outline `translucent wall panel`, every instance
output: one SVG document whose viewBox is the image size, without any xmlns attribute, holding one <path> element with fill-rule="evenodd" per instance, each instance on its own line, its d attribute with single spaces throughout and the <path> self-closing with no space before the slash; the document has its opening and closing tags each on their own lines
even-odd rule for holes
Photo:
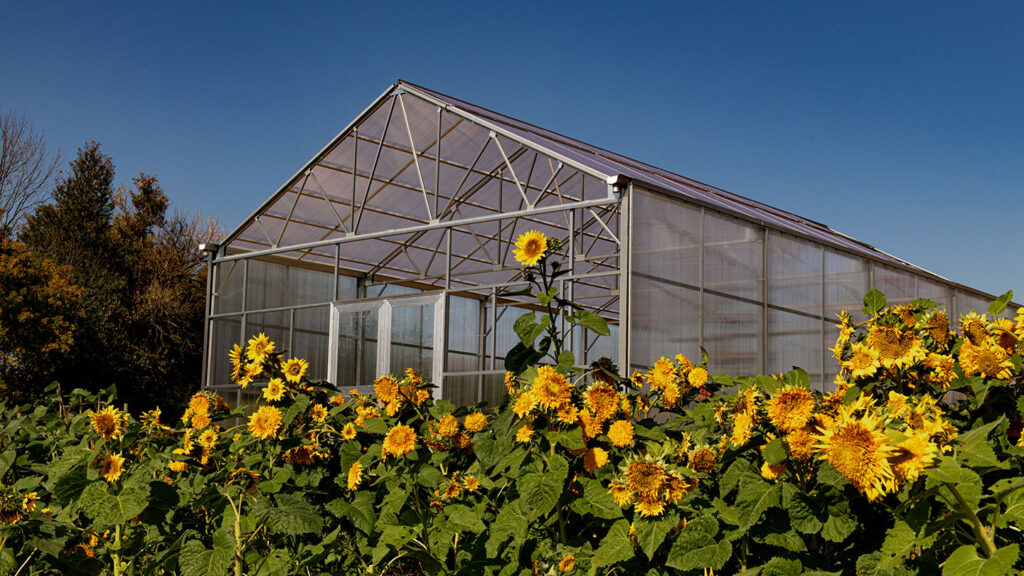
<svg viewBox="0 0 1024 576">
<path fill-rule="evenodd" d="M 390 360 L 392 370 L 396 375 L 411 367 L 422 377 L 429 380 L 432 372 L 434 327 L 434 304 L 421 306 L 404 306 L 394 308 L 392 312 L 392 322 Z"/>
<path fill-rule="evenodd" d="M 376 377 L 377 323 L 377 309 L 365 311 L 354 311 L 343 313 L 339 317 L 338 365 L 337 370 L 338 380 L 337 385 L 345 389 L 360 386 L 370 386 Z"/>
<path fill-rule="evenodd" d="M 710 368 L 712 373 L 726 373 L 733 376 L 752 375 L 762 372 L 760 358 L 763 306 L 729 298 L 704 293 L 703 336 L 704 346 L 710 356 Z"/>
<path fill-rule="evenodd" d="M 635 273 L 664 279 L 696 287 L 700 285 L 701 212 L 698 208 L 657 195 L 639 191 L 634 194 L 632 236 L 631 240 L 632 268 Z"/>
<path fill-rule="evenodd" d="M 671 356 L 681 353 L 691 358 L 699 358 L 700 296 L 698 291 L 676 286 L 669 283 L 635 275 L 631 286 L 632 312 L 630 320 L 631 332 L 631 367 L 640 369 L 651 366 L 660 356 Z"/>
<path fill-rule="evenodd" d="M 214 284 L 213 289 L 214 313 L 220 314 L 238 312 L 242 310 L 242 297 L 245 263 L 238 260 L 214 265 Z"/>
<path fill-rule="evenodd" d="M 948 286 L 922 278 L 918 278 L 918 298 L 925 298 L 940 303 L 947 312 L 947 314 L 951 314 L 953 310 L 952 305 L 952 290 Z"/>
<path fill-rule="evenodd" d="M 768 231 L 767 267 L 768 275 L 767 279 L 768 303 L 791 310 L 806 312 L 819 317 L 822 313 L 822 250 L 821 246 L 773 231 Z"/>
<path fill-rule="evenodd" d="M 248 265 L 246 291 L 246 310 L 256 310 L 286 306 L 286 300 L 288 292 L 288 267 L 278 264 L 266 261 L 250 259 Z"/>
<path fill-rule="evenodd" d="M 329 305 L 295 310 L 293 314 L 294 321 L 292 327 L 292 356 L 306 359 L 309 363 L 307 375 L 311 380 L 325 379 L 327 375 L 327 369 L 329 342 Z"/>
<path fill-rule="evenodd" d="M 913 274 L 876 264 L 874 268 L 874 287 L 883 293 L 886 297 L 887 303 L 891 305 L 901 305 L 906 304 L 916 299 L 917 290 L 916 285 L 917 278 Z"/>
<path fill-rule="evenodd" d="M 991 303 L 990 299 L 982 297 L 978 295 L 960 290 L 957 292 L 958 306 L 958 313 L 962 315 L 966 314 L 972 310 L 980 314 L 987 313 L 989 307 Z"/>
<path fill-rule="evenodd" d="M 824 390 L 827 392 L 835 389 L 834 380 L 836 375 L 839 373 L 840 367 L 831 350 L 834 346 L 837 339 L 840 333 L 834 322 L 825 322 L 825 333 L 823 347 L 823 352 L 825 372 L 824 377 Z"/>
<path fill-rule="evenodd" d="M 826 319 L 832 323 L 838 313 L 844 310 L 849 311 L 856 319 L 862 316 L 860 312 L 863 305 L 863 297 L 869 289 L 868 262 L 862 258 L 825 249 L 825 264 L 824 275 L 825 297 L 824 307 Z"/>
<path fill-rule="evenodd" d="M 579 330 L 580 334 L 578 347 L 582 347 L 584 349 L 576 353 L 577 364 L 589 364 L 603 357 L 611 359 L 613 363 L 618 363 L 618 356 L 619 350 L 618 346 L 619 330 L 619 326 L 615 325 L 609 325 L 610 336 L 602 336 L 587 330 Z"/>
<path fill-rule="evenodd" d="M 231 367 L 228 358 L 228 353 L 235 344 L 244 346 L 241 336 L 241 323 L 239 319 L 234 318 L 212 319 L 210 329 L 210 340 L 208 353 L 212 362 L 212 371 L 210 375 L 209 385 L 225 385 L 231 383 L 229 378 Z"/>
<path fill-rule="evenodd" d="M 810 375 L 813 386 L 820 389 L 822 382 L 822 320 L 794 313 L 769 309 L 767 316 L 768 320 L 767 343 L 767 372 L 774 374 L 786 373 L 795 366 L 803 369 Z"/>
<path fill-rule="evenodd" d="M 704 222 L 704 288 L 757 301 L 762 301 L 763 259 L 763 232 L 760 227 L 706 211 Z"/>
<path fill-rule="evenodd" d="M 448 341 L 447 346 L 449 351 L 473 354 L 477 354 L 480 346 L 480 302 L 472 299 L 453 296 L 449 298 L 447 309 L 448 333 Z"/>
</svg>

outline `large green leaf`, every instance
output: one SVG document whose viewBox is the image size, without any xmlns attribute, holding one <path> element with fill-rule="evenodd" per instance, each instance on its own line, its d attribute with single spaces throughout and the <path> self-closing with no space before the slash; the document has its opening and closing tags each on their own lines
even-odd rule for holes
<svg viewBox="0 0 1024 576">
<path fill-rule="evenodd" d="M 501 507 L 495 519 L 488 528 L 489 538 L 485 546 L 486 553 L 488 558 L 494 558 L 505 542 L 511 538 L 513 542 L 513 547 L 518 548 L 525 539 L 529 522 L 527 517 L 521 510 L 520 501 L 516 500 Z"/>
<path fill-rule="evenodd" d="M 276 497 L 275 505 L 269 505 L 266 500 L 259 500 L 254 508 L 254 512 L 272 533 L 294 535 L 319 532 L 324 527 L 324 518 L 318 513 L 316 509 L 297 494 L 281 494 Z"/>
<path fill-rule="evenodd" d="M 882 545 L 878 568 L 886 570 L 892 569 L 902 565 L 903 561 L 915 548 L 917 544 L 917 538 L 915 533 L 906 522 L 897 521 L 887 533 Z"/>
<path fill-rule="evenodd" d="M 480 518 L 480 514 L 464 505 L 457 504 L 448 506 L 443 510 L 447 516 L 450 523 L 457 529 L 461 531 L 467 531 L 475 533 L 483 532 L 486 528 Z"/>
<path fill-rule="evenodd" d="M 886 306 L 886 299 L 883 293 L 872 287 L 864 297 L 863 301 L 864 305 L 862 310 L 866 316 L 873 316 L 880 311 Z"/>
<path fill-rule="evenodd" d="M 804 573 L 802 564 L 799 560 L 780 557 L 775 557 L 766 563 L 762 568 L 760 572 L 761 576 L 799 576 Z"/>
<path fill-rule="evenodd" d="M 732 553 L 731 543 L 724 538 L 715 539 L 719 529 L 717 520 L 710 516 L 701 516 L 688 523 L 680 532 L 673 543 L 666 561 L 666 565 L 683 571 L 692 570 L 699 570 L 705 568 L 721 569 L 729 559 Z"/>
<path fill-rule="evenodd" d="M 757 523 L 763 513 L 770 508 L 779 507 L 781 503 L 781 489 L 779 484 L 770 484 L 757 478 L 753 481 L 741 482 L 741 487 L 735 505 L 739 519 L 741 530 L 746 530 Z"/>
<path fill-rule="evenodd" d="M 616 503 L 613 498 L 598 480 L 586 478 L 580 480 L 584 488 L 582 498 L 574 498 L 570 504 L 571 509 L 582 516 L 589 514 L 598 518 L 615 520 L 623 516 L 621 508 Z"/>
<path fill-rule="evenodd" d="M 139 480 L 126 482 L 120 491 L 115 493 L 113 488 L 102 480 L 96 480 L 87 486 L 83 491 L 78 504 L 87 517 L 93 518 L 96 528 L 104 528 L 118 524 L 123 524 L 131 520 L 143 511 L 148 503 L 149 485 Z"/>
<path fill-rule="evenodd" d="M 519 479 L 518 488 L 526 503 L 531 507 L 534 518 L 543 517 L 553 509 L 564 489 L 564 483 L 568 473 L 568 464 L 565 459 L 557 454 L 550 455 L 544 471 L 540 472 L 525 474 Z"/>
<path fill-rule="evenodd" d="M 340 519 L 347 520 L 356 528 L 367 534 L 371 533 L 377 519 L 374 504 L 376 495 L 370 491 L 359 491 L 352 503 L 342 498 L 336 498 L 326 505 L 327 511 Z"/>
<path fill-rule="evenodd" d="M 231 537 L 227 532 L 219 531 L 213 535 L 213 549 L 207 549 L 199 540 L 190 540 L 183 545 L 179 556 L 179 564 L 182 576 L 205 576 L 225 574 L 231 565 L 234 557 L 234 545 Z"/>
<path fill-rule="evenodd" d="M 1014 293 L 1012 289 L 1002 295 L 990 304 L 988 311 L 992 316 L 999 316 L 1005 311 L 1008 304 L 1012 299 Z"/>
<path fill-rule="evenodd" d="M 631 559 L 634 555 L 633 544 L 629 537 L 629 523 L 624 519 L 620 519 L 613 524 L 606 535 L 599 544 L 591 561 L 591 573 L 595 574 L 598 568 L 609 566 Z"/>
<path fill-rule="evenodd" d="M 593 312 L 585 310 L 577 310 L 572 319 L 577 324 L 597 334 L 604 336 L 610 335 L 610 331 L 604 318 Z"/>
<path fill-rule="evenodd" d="M 762 454 L 766 461 L 770 464 L 776 466 L 783 464 L 787 460 L 788 456 L 784 439 L 780 437 L 772 440 L 765 445 Z"/>
<path fill-rule="evenodd" d="M 666 535 L 678 524 L 679 520 L 678 514 L 670 513 L 661 518 L 653 519 L 637 519 L 634 521 L 635 533 L 635 537 L 646 557 L 651 561 L 658 548 L 664 542 Z"/>
<path fill-rule="evenodd" d="M 1018 560 L 1019 550 L 1017 543 L 998 549 L 991 558 L 983 558 L 978 555 L 978 550 L 972 545 L 965 545 L 958 548 L 952 553 L 943 565 L 942 576 L 1001 576 L 1011 573 L 1014 563 Z"/>
</svg>

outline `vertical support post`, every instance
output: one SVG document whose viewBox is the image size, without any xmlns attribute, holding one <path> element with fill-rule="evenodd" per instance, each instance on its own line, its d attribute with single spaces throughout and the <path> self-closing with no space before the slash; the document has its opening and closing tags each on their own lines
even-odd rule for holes
<svg viewBox="0 0 1024 576">
<path fill-rule="evenodd" d="M 821 391 L 826 393 L 826 388 L 829 384 L 826 378 L 827 352 L 827 332 L 826 327 L 828 320 L 826 316 L 825 261 L 825 249 L 821 246 L 821 259 L 819 281 L 820 279 L 820 292 L 821 300 L 820 311 L 822 320 L 821 327 L 821 341 L 822 345 L 821 364 Z"/>
<path fill-rule="evenodd" d="M 333 264 L 333 275 L 332 284 L 333 288 L 332 293 L 332 300 L 336 300 L 340 299 L 338 292 L 339 290 L 339 279 L 338 275 L 339 271 L 339 261 L 340 259 L 341 243 L 335 245 L 335 252 Z"/>
<path fill-rule="evenodd" d="M 620 374 L 628 375 L 631 370 L 630 355 L 630 340 L 631 332 L 630 321 L 631 315 L 630 278 L 630 254 L 632 241 L 631 230 L 631 210 L 633 194 L 633 186 L 631 182 L 620 200 L 620 223 L 619 228 L 620 234 L 619 257 L 620 268 L 619 275 L 619 335 L 618 350 Z"/>
<path fill-rule="evenodd" d="M 496 370 L 496 360 L 497 332 L 496 295 L 497 289 L 492 287 L 490 297 L 490 319 L 491 331 L 490 335 L 491 339 L 489 366 L 489 370 Z"/>
<path fill-rule="evenodd" d="M 698 280 L 699 292 L 698 296 L 699 302 L 698 309 L 698 344 L 699 348 L 704 348 L 704 321 L 706 317 L 705 310 L 704 296 L 705 276 L 705 268 L 704 264 L 705 256 L 705 246 L 706 242 L 705 229 L 706 212 L 704 207 L 700 207 L 700 237 L 699 260 L 699 276 Z"/>
<path fill-rule="evenodd" d="M 760 334 L 759 367 L 759 373 L 763 374 L 767 373 L 768 359 L 767 360 L 768 347 L 767 343 L 768 335 L 768 317 L 767 294 L 768 260 L 768 240 L 769 232 L 766 227 L 761 227 L 760 230 L 762 238 L 762 263 L 761 286 L 762 317 Z"/>
<path fill-rule="evenodd" d="M 247 296 L 248 278 L 249 258 L 243 260 L 242 277 L 241 311 L 242 311 L 240 327 L 239 341 L 244 345 L 247 339 L 247 324 L 248 316 L 246 312 L 247 306 Z"/>
<path fill-rule="evenodd" d="M 568 240 L 568 254 L 569 258 L 568 267 L 570 277 L 574 277 L 575 273 L 576 250 L 575 245 L 575 208 L 568 211 L 567 222 L 569 235 Z M 568 344 L 567 349 L 571 351 L 575 357 L 577 352 L 576 348 L 577 332 L 583 332 L 584 329 L 577 330 L 575 327 L 570 327 L 568 335 Z M 565 296 L 568 300 L 573 301 L 575 296 L 574 292 L 575 280 L 568 282 Z M 581 354 L 580 358 L 576 358 L 576 363 L 581 364 L 583 359 Z M 622 251 L 622 247 L 620 243 L 620 252 Z"/>
<path fill-rule="evenodd" d="M 378 310 L 377 351 L 377 372 L 374 376 L 374 378 L 381 376 L 390 372 L 391 333 L 392 307 L 388 300 L 382 300 Z"/>
<path fill-rule="evenodd" d="M 289 320 L 288 343 L 288 348 L 290 356 L 295 357 L 294 348 L 294 339 L 295 319 L 295 315 L 296 311 L 294 307 L 289 310 Z"/>
<path fill-rule="evenodd" d="M 488 300 L 484 299 L 479 301 L 479 314 L 478 329 L 480 336 L 477 349 L 478 353 L 477 359 L 476 392 L 474 402 L 478 402 L 482 399 L 483 389 L 483 372 L 487 366 L 487 342 L 488 310 L 487 308 Z M 493 325 L 490 331 L 494 331 Z"/>
<path fill-rule="evenodd" d="M 209 384 L 213 362 L 210 351 L 211 327 L 211 321 L 210 317 L 213 312 L 214 302 L 213 288 L 214 284 L 213 279 L 214 272 L 213 261 L 219 245 L 211 243 L 204 243 L 199 246 L 200 250 L 206 252 L 207 257 L 206 272 L 206 299 L 204 313 L 202 354 L 203 370 L 201 376 L 201 389 L 205 389 Z"/>
</svg>

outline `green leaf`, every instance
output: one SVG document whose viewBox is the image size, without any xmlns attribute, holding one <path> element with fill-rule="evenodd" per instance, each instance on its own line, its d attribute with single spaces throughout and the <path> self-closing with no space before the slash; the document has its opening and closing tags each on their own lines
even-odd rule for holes
<svg viewBox="0 0 1024 576">
<path fill-rule="evenodd" d="M 756 477 L 755 481 L 741 483 L 741 487 L 736 502 L 736 507 L 740 523 L 740 530 L 747 530 L 756 523 L 767 509 L 780 506 L 781 502 L 781 485 L 767 483 Z"/>
<path fill-rule="evenodd" d="M 535 314 L 532 311 L 517 318 L 513 325 L 513 329 L 519 338 L 520 342 L 526 347 L 531 347 L 539 334 L 543 332 L 543 327 L 537 322 Z"/>
<path fill-rule="evenodd" d="M 351 503 L 342 498 L 337 498 L 327 504 L 326 508 L 328 512 L 339 518 L 350 521 L 357 529 L 367 534 L 371 534 L 377 519 L 375 508 L 375 494 L 370 491 L 360 491 Z"/>
<path fill-rule="evenodd" d="M 563 491 L 565 480 L 568 474 L 568 464 L 564 458 L 556 454 L 549 456 L 545 472 L 524 474 L 519 481 L 519 490 L 525 501 L 532 509 L 533 518 L 543 517 L 553 509 Z"/>
<path fill-rule="evenodd" d="M 514 547 L 518 548 L 526 538 L 529 522 L 527 517 L 522 512 L 519 499 L 501 507 L 495 519 L 490 525 L 488 530 L 489 538 L 485 546 L 486 553 L 488 558 L 494 558 L 507 540 L 512 537 Z"/>
<path fill-rule="evenodd" d="M 872 287 L 864 297 L 863 301 L 864 305 L 862 309 L 863 313 L 868 316 L 873 316 L 883 309 L 886 305 L 887 301 L 883 293 L 873 287 Z"/>
<path fill-rule="evenodd" d="M 821 533 L 826 540 L 837 543 L 842 542 L 852 534 L 858 528 L 858 521 L 850 512 L 848 501 L 841 494 L 837 494 L 838 498 L 829 502 L 828 509 L 829 515 L 822 528 Z"/>
<path fill-rule="evenodd" d="M 782 548 L 792 552 L 803 552 L 807 551 L 806 543 L 801 535 L 791 529 L 790 531 L 782 533 L 769 533 L 763 539 L 764 543 Z"/>
<path fill-rule="evenodd" d="M 635 531 L 635 536 L 642 550 L 649 560 L 652 560 L 658 548 L 664 541 L 667 534 L 678 524 L 679 519 L 677 514 L 672 513 L 656 520 L 642 519 L 637 519 L 634 521 Z"/>
<path fill-rule="evenodd" d="M 101 528 L 126 523 L 139 514 L 145 509 L 148 502 L 149 486 L 133 479 L 129 479 L 118 494 L 111 493 L 111 487 L 103 480 L 94 481 L 85 488 L 79 500 L 78 504 L 86 515 L 94 520 L 96 527 Z"/>
<path fill-rule="evenodd" d="M 254 512 L 273 534 L 295 535 L 318 532 L 324 527 L 324 519 L 313 506 L 307 502 L 298 494 L 281 494 L 276 497 L 275 506 L 270 506 L 266 500 L 259 500 L 254 507 Z"/>
<path fill-rule="evenodd" d="M 456 504 L 447 506 L 444 511 L 447 516 L 449 521 L 453 526 L 461 531 L 467 531 L 475 533 L 483 532 L 486 528 L 477 512 L 464 505 Z"/>
<path fill-rule="evenodd" d="M 190 540 L 183 545 L 179 556 L 179 564 L 182 576 L 206 576 L 216 574 L 225 574 L 231 565 L 234 557 L 234 546 L 229 535 L 219 530 L 213 537 L 213 549 L 207 549 L 199 540 Z"/>
<path fill-rule="evenodd" d="M 1013 297 L 1013 290 L 1010 290 L 1002 295 L 990 304 L 988 311 L 992 316 L 1000 316 L 1006 309 L 1008 304 Z"/>
<path fill-rule="evenodd" d="M 917 544 L 916 534 L 905 521 L 897 521 L 887 533 L 882 545 L 878 568 L 888 570 L 903 565 L 903 559 L 913 552 Z"/>
<path fill-rule="evenodd" d="M 788 510 L 791 526 L 800 533 L 810 534 L 819 532 L 824 524 L 824 521 L 817 511 L 818 504 L 809 496 L 801 492 L 795 492 L 784 507 Z"/>
<path fill-rule="evenodd" d="M 784 439 L 780 437 L 774 439 L 765 445 L 762 455 L 769 464 L 776 466 L 783 464 L 787 460 L 788 456 Z"/>
<path fill-rule="evenodd" d="M 608 566 L 631 559 L 634 555 L 633 544 L 629 537 L 629 523 L 624 519 L 620 519 L 613 524 L 606 535 L 599 544 L 591 561 L 591 573 L 595 573 L 597 568 Z"/>
<path fill-rule="evenodd" d="M 519 342 L 506 354 L 504 365 L 506 370 L 515 374 L 520 374 L 527 368 L 535 364 L 542 358 L 544 353 L 538 351 Z"/>
<path fill-rule="evenodd" d="M 0 454 L 0 480 L 11 469 L 16 459 L 16 453 L 14 449 L 10 449 Z"/>
<path fill-rule="evenodd" d="M 942 576 L 1000 576 L 1010 573 L 1019 555 L 1019 549 L 1017 543 L 998 549 L 992 557 L 987 559 L 979 557 L 977 549 L 972 545 L 965 545 L 958 548 L 952 553 L 943 565 Z"/>
<path fill-rule="evenodd" d="M 941 482 L 959 483 L 962 476 L 962 470 L 960 466 L 952 456 L 939 456 L 937 465 L 926 470 L 925 475 L 931 479 Z"/>
<path fill-rule="evenodd" d="M 704 568 L 721 569 L 732 555 L 731 543 L 724 538 L 716 539 L 719 528 L 717 520 L 710 516 L 701 516 L 688 523 L 680 532 L 674 542 L 666 560 L 666 565 L 681 570 L 698 570 Z"/>
<path fill-rule="evenodd" d="M 801 562 L 796 559 L 789 559 L 781 557 L 774 557 L 762 567 L 761 576 L 800 576 L 803 572 L 803 567 Z"/>
<path fill-rule="evenodd" d="M 621 508 L 616 504 L 613 498 L 598 480 L 587 478 L 580 480 L 584 488 L 582 498 L 574 498 L 570 504 L 571 509 L 582 516 L 589 514 L 597 518 L 615 520 L 623 517 Z"/>
<path fill-rule="evenodd" d="M 564 374 L 572 370 L 575 363 L 575 358 L 572 352 L 568 350 L 564 350 L 559 353 L 558 358 L 557 371 Z"/>
<path fill-rule="evenodd" d="M 611 332 L 604 318 L 593 312 L 585 310 L 577 310 L 571 319 L 574 323 L 583 327 L 597 334 L 604 336 L 609 336 Z"/>
<path fill-rule="evenodd" d="M 570 450 L 579 450 L 584 448 L 582 429 L 579 427 L 570 428 L 572 429 L 559 431 L 555 436 L 555 441 L 559 444 Z"/>
<path fill-rule="evenodd" d="M 281 550 L 274 550 L 265 556 L 255 553 L 251 559 L 247 557 L 247 562 L 253 567 L 252 576 L 286 576 L 289 570 L 290 556 L 288 552 Z"/>
</svg>

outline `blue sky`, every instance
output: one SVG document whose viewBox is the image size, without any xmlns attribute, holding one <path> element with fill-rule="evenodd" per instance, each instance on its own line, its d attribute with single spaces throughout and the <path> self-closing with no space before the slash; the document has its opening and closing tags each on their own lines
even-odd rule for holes
<svg viewBox="0 0 1024 576">
<path fill-rule="evenodd" d="M 205 3 L 23 2 L 7 6 L 0 27 L 0 109 L 25 115 L 68 160 L 82 143 L 96 139 L 113 158 L 124 183 L 140 171 L 157 175 L 177 208 L 215 217 L 232 230 L 395 79 L 402 78 L 810 218 L 948 278 L 997 294 L 1024 287 L 1024 258 L 1019 246 L 1024 174 L 1024 4 L 1011 2 L 725 3 L 397 3 Z"/>
</svg>

